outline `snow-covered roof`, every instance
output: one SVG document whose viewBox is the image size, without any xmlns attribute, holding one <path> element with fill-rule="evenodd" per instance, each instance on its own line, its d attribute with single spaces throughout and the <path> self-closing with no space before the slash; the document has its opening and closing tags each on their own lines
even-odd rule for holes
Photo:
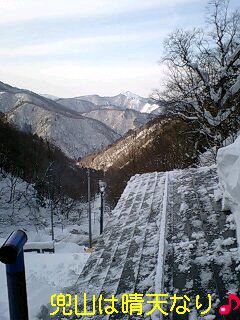
<svg viewBox="0 0 240 320">
<path fill-rule="evenodd" d="M 93 294 L 97 297 L 101 294 L 108 299 L 113 295 L 120 300 L 116 304 L 116 308 L 121 311 L 121 295 L 125 293 L 140 293 L 144 295 L 156 293 L 166 293 L 170 296 L 177 292 L 188 295 L 192 300 L 197 294 L 210 292 L 213 296 L 213 300 L 217 303 L 222 302 L 229 290 L 233 291 L 239 287 L 239 271 L 235 271 L 238 262 L 236 235 L 233 227 L 234 221 L 232 214 L 227 215 L 221 211 L 221 205 L 215 201 L 215 194 L 218 187 L 218 180 L 215 166 L 195 169 L 179 170 L 167 173 L 148 173 L 132 177 L 128 183 L 94 251 L 89 258 L 75 285 L 65 291 L 79 295 L 80 310 L 84 292 L 86 292 L 90 306 Z M 145 304 L 143 319 L 150 319 L 146 314 L 152 306 Z M 119 315 L 109 317 L 113 319 L 129 319 L 128 315 Z M 151 316 L 152 319 L 159 319 L 159 312 Z M 211 310 L 208 316 L 212 316 L 218 310 Z M 99 319 L 99 315 L 89 317 L 92 319 Z M 202 299 L 206 302 L 206 296 Z"/>
</svg>

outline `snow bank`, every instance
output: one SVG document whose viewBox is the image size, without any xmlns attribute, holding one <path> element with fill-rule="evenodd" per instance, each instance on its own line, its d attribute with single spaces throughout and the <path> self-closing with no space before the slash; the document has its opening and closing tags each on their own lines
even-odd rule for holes
<svg viewBox="0 0 240 320">
<path fill-rule="evenodd" d="M 231 210 L 234 216 L 236 224 L 237 230 L 236 229 L 237 234 L 237 238 L 239 249 L 240 254 L 240 135 L 234 142 L 226 147 L 219 149 L 217 156 L 217 165 L 219 178 L 224 190 L 222 204 L 223 210 Z"/>
<path fill-rule="evenodd" d="M 219 149 L 217 155 L 217 159 L 218 173 L 222 184 L 224 188 L 224 196 L 229 198 L 240 206 L 240 135 L 234 143 L 226 147 Z"/>
</svg>

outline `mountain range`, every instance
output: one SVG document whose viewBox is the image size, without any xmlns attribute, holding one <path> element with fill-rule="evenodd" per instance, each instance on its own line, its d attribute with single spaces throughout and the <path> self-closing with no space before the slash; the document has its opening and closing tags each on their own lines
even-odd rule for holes
<svg viewBox="0 0 240 320">
<path fill-rule="evenodd" d="M 79 99 L 91 102 L 97 106 L 117 108 L 124 109 L 132 109 L 137 111 L 146 113 L 150 113 L 159 107 L 152 99 L 148 98 L 144 98 L 130 92 L 131 91 L 127 91 L 111 97 L 107 96 L 103 97 L 98 95 L 90 95 L 82 96 L 78 97 Z"/>
<path fill-rule="evenodd" d="M 63 105 L 72 109 L 76 111 L 82 112 L 86 112 L 98 109 L 107 109 L 105 108 L 114 109 L 121 109 L 119 110 L 131 109 L 143 113 L 151 113 L 156 110 L 159 109 L 159 105 L 156 104 L 155 101 L 149 98 L 144 98 L 128 91 L 127 92 L 121 93 L 115 96 L 100 96 L 95 94 L 82 96 L 71 98 L 61 98 L 57 99 L 56 97 L 52 96 L 54 100 Z M 52 97 L 47 95 L 43 95 L 46 97 Z"/>
<path fill-rule="evenodd" d="M 153 116 L 150 112 L 158 108 L 152 100 L 140 97 L 129 92 L 112 97 L 101 97 L 97 95 L 82 96 L 74 98 L 60 98 L 49 95 L 39 95 L 28 90 L 15 88 L 0 81 L 0 112 L 4 113 L 8 121 L 23 131 L 33 133 L 57 146 L 70 158 L 76 159 L 100 150 L 113 143 L 131 129 L 135 129 L 147 123 Z"/>
</svg>

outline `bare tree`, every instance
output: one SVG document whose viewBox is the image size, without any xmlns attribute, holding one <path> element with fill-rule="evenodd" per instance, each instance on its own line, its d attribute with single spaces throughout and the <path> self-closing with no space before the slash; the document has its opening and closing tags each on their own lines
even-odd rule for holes
<svg viewBox="0 0 240 320">
<path fill-rule="evenodd" d="M 210 0 L 208 7 L 207 20 L 205 29 L 194 29 L 189 31 L 181 30 L 177 30 L 168 36 L 164 43 L 165 53 L 162 62 L 166 63 L 168 67 L 168 75 L 165 88 L 162 92 L 156 91 L 158 98 L 166 107 L 166 111 L 174 114 L 188 121 L 195 122 L 200 134 L 204 135 L 212 146 L 220 146 L 228 134 L 236 129 L 236 123 L 239 123 L 239 96 L 237 97 L 240 87 L 240 78 L 239 74 L 240 58 L 240 16 L 239 11 L 230 13 L 228 0 Z"/>
</svg>

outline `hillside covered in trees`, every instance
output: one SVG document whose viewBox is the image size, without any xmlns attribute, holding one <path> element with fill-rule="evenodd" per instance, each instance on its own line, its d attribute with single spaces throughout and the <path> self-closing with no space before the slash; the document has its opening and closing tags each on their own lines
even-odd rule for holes
<svg viewBox="0 0 240 320">
<path fill-rule="evenodd" d="M 78 168 L 75 162 L 67 158 L 59 149 L 35 135 L 22 132 L 6 121 L 4 115 L 0 115 L 0 170 L 8 172 L 17 177 L 21 177 L 23 180 L 27 181 L 35 186 L 41 196 L 53 198 L 58 198 L 64 195 L 74 199 L 79 199 L 81 198 L 86 200 L 87 196 L 87 178 L 86 169 Z M 97 184 L 98 178 L 102 175 L 93 170 L 92 173 L 92 187 L 93 191 L 97 191 Z"/>
</svg>

